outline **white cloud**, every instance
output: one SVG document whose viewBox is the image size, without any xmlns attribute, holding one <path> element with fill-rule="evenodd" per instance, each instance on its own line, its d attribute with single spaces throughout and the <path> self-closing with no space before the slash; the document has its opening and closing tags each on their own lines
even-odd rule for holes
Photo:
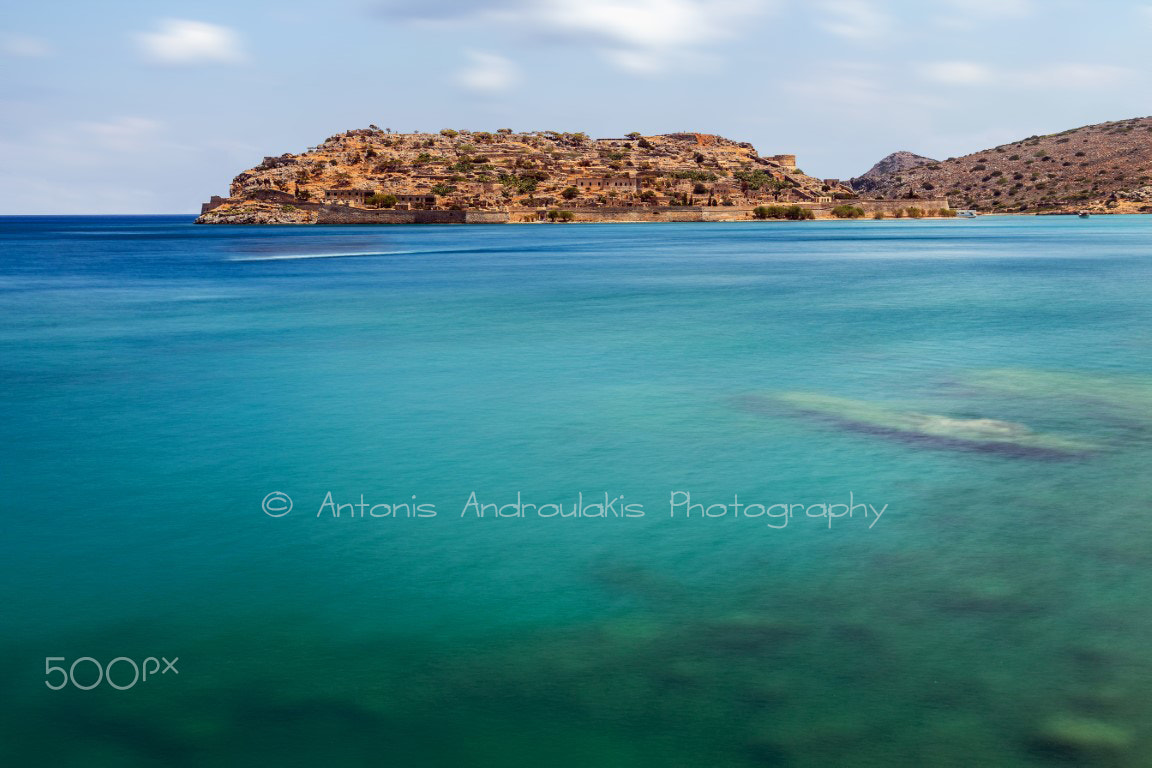
<svg viewBox="0 0 1152 768">
<path fill-rule="evenodd" d="M 1025 17 L 1033 14 L 1037 9 L 1034 0 L 946 0 L 947 4 L 953 7 L 953 13 L 960 14 L 968 17 L 975 16 L 986 18 L 1002 18 Z"/>
<path fill-rule="evenodd" d="M 496 54 L 479 51 L 466 51 L 469 61 L 468 66 L 459 72 L 456 79 L 461 86 L 469 90 L 487 93 L 495 93 L 507 90 L 515 85 L 519 80 L 519 70 L 511 60 Z"/>
<path fill-rule="evenodd" d="M 1136 11 L 1143 19 L 1146 23 L 1152 24 L 1152 5 L 1142 5 L 1137 7 Z"/>
<path fill-rule="evenodd" d="M 827 107 L 833 110 L 861 108 L 871 110 L 888 100 L 890 96 L 878 79 L 861 73 L 857 74 L 837 72 L 819 74 L 803 80 L 784 85 L 784 90 L 803 100 L 812 101 L 815 96 L 821 107 Z"/>
<path fill-rule="evenodd" d="M 851 40 L 866 42 L 878 39 L 887 34 L 891 26 L 890 18 L 874 4 L 866 0 L 821 0 L 815 8 L 824 15 L 819 21 L 821 28 L 833 35 Z"/>
<path fill-rule="evenodd" d="M 450 21 L 456 19 L 484 15 L 503 10 L 512 10 L 524 5 L 525 0 L 424 0 L 414 3 L 409 0 L 378 0 L 374 5 L 381 14 L 391 19 L 395 18 L 425 21 Z"/>
<path fill-rule="evenodd" d="M 444 23 L 485 18 L 543 39 L 590 47 L 618 68 L 637 73 L 653 73 L 694 61 L 703 47 L 736 36 L 747 19 L 780 6 L 782 0 L 476 0 L 472 3 L 453 0 L 433 0 L 415 5 L 395 0 L 385 0 L 380 7 L 391 17 Z"/>
<path fill-rule="evenodd" d="M 993 80 L 993 72 L 987 67 L 978 63 L 962 61 L 946 61 L 926 64 L 921 68 L 920 75 L 925 79 L 930 81 L 948 85 L 961 85 L 966 86 L 987 84 Z"/>
<path fill-rule="evenodd" d="M 7 37 L 0 41 L 0 53 L 6 56 L 21 58 L 42 58 L 50 56 L 54 53 L 53 48 L 45 41 L 38 38 L 13 36 L 15 37 Z"/>
<path fill-rule="evenodd" d="M 137 40 L 144 55 L 154 62 L 172 65 L 189 65 L 209 63 L 236 63 L 244 59 L 239 35 L 231 28 L 196 21 L 176 19 L 166 19 L 159 22 L 157 30 L 137 35 Z"/>
<path fill-rule="evenodd" d="M 908 123 L 937 109 L 946 101 L 940 97 L 897 87 L 899 78 L 895 78 L 891 69 L 864 62 L 830 61 L 811 67 L 808 73 L 783 85 L 781 89 L 795 99 L 799 110 L 809 113 L 822 110 L 834 115 L 850 113 L 855 117 L 866 114 L 870 122 L 897 114 L 905 115 L 901 122 Z"/>
<path fill-rule="evenodd" d="M 162 123 L 152 119 L 132 116 L 126 116 L 102 122 L 86 122 L 78 124 L 77 128 L 86 142 L 99 148 L 119 152 L 139 151 L 143 145 L 155 142 Z"/>
<path fill-rule="evenodd" d="M 937 24 L 947 29 L 971 30 L 986 22 L 1006 21 L 1013 19 L 1022 19 L 1034 16 L 1038 9 L 1035 0 L 945 0 L 945 14 L 934 19 Z"/>
<path fill-rule="evenodd" d="M 1055 64 L 1030 69 L 1010 70 L 996 70 L 980 63 L 963 61 L 943 61 L 924 64 L 919 69 L 919 74 L 923 79 L 943 85 L 964 86 L 986 86 L 1022 89 L 1066 89 L 1105 88 L 1123 84 L 1132 79 L 1135 73 L 1131 70 L 1120 66 L 1075 63 Z"/>
<path fill-rule="evenodd" d="M 1036 70 L 1022 71 L 1014 74 L 1011 79 L 1015 85 L 1029 87 L 1076 88 L 1103 88 L 1124 84 L 1136 74 L 1131 70 L 1120 66 L 1069 63 L 1056 65 Z"/>
<path fill-rule="evenodd" d="M 763 0 L 580 0 L 532 0 L 529 17 L 538 30 L 548 34 L 555 34 L 591 44 L 609 61 L 621 69 L 642 74 L 655 73 L 692 59 L 701 47 L 734 36 L 742 23 L 751 17 L 774 7 L 776 3 Z"/>
</svg>

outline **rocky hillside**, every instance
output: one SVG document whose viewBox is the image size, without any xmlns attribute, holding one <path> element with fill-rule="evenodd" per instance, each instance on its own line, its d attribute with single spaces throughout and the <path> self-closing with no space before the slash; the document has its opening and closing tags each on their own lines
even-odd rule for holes
<svg viewBox="0 0 1152 768">
<path fill-rule="evenodd" d="M 265 220 L 272 212 L 286 222 L 314 218 L 317 204 L 358 209 L 505 211 L 512 213 L 550 208 L 596 208 L 692 206 L 738 207 L 780 202 L 813 202 L 852 195 L 850 188 L 810 177 L 796 168 L 794 155 L 760 156 L 752 145 L 706 134 L 686 133 L 646 136 L 635 133 L 618 139 L 592 139 L 581 133 L 443 130 L 437 134 L 398 134 L 373 127 L 343 132 L 304 152 L 265 158 L 261 164 L 239 174 L 232 182 L 228 198 L 213 198 L 201 219 L 207 222 Z"/>
<path fill-rule="evenodd" d="M 1083 127 L 1052 135 L 1032 137 L 962 157 L 910 167 L 873 170 L 853 182 L 857 191 L 889 199 L 919 198 L 946 195 L 955 207 L 991 212 L 1037 212 L 1086 209 L 1119 212 L 1152 212 L 1152 116 Z"/>
<path fill-rule="evenodd" d="M 938 161 L 906 151 L 899 151 L 889 155 L 880 161 L 862 176 L 851 179 L 849 183 L 853 189 L 862 194 L 871 194 L 883 186 L 888 179 L 919 166 L 938 163 Z"/>
</svg>

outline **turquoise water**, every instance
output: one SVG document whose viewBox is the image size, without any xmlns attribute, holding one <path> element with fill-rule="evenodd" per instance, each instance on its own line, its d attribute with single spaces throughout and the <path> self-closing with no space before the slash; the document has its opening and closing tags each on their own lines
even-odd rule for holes
<svg viewBox="0 0 1152 768">
<path fill-rule="evenodd" d="M 1152 218 L 991 217 L 970 221 L 350 228 L 195 228 L 187 217 L 0 218 L 0 422 L 4 425 L 0 603 L 0 764 L 61 766 L 340 765 L 453 766 L 1147 766 L 1152 752 L 1152 515 Z M 179 668 L 128 689 L 47 689 L 44 659 L 163 657 Z M 694 504 L 803 504 L 791 518 L 671 513 L 672 492 L 690 493 Z M 562 504 L 567 516 L 476 517 L 470 494 L 483 504 Z M 812 504 L 845 504 L 850 494 L 883 516 L 808 517 Z M 362 495 L 365 505 L 431 504 L 435 517 L 356 513 Z M 619 515 L 569 517 L 574 502 L 605 502 Z M 292 512 L 273 518 L 261 506 L 272 491 L 292 497 Z M 1075 449 L 1038 450 L 1020 435 L 1035 435 Z M 828 396 L 838 404 L 816 411 L 796 399 Z M 76 668 L 82 686 L 97 675 L 88 661 Z"/>
</svg>

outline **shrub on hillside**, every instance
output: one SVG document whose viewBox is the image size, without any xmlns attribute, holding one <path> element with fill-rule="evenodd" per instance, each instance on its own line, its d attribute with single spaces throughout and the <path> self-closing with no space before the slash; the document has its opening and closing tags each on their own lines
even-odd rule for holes
<svg viewBox="0 0 1152 768">
<path fill-rule="evenodd" d="M 854 219 L 861 218 L 865 215 L 865 211 L 861 208 L 857 206 L 847 205 L 840 205 L 832 208 L 831 212 L 833 216 L 844 219 L 849 218 Z"/>
</svg>

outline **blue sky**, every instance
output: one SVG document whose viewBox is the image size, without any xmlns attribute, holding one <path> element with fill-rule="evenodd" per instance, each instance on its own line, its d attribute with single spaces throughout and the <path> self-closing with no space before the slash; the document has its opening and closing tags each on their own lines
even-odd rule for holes
<svg viewBox="0 0 1152 768">
<path fill-rule="evenodd" d="M 921 0 L 393 0 L 137 2 L 110 0 L 100 3 L 31 3 L 5 8 L 0 38 L 0 213 L 192 213 L 210 194 L 224 194 L 232 176 L 269 155 L 301 151 L 334 133 L 371 124 L 403 131 L 449 128 L 584 131 L 596 137 L 695 130 L 753 142 L 762 154 L 797 153 L 800 167 L 815 176 L 844 178 L 861 173 L 887 153 L 903 149 L 943 159 L 1035 134 L 1152 113 L 1152 0 Z"/>
</svg>

